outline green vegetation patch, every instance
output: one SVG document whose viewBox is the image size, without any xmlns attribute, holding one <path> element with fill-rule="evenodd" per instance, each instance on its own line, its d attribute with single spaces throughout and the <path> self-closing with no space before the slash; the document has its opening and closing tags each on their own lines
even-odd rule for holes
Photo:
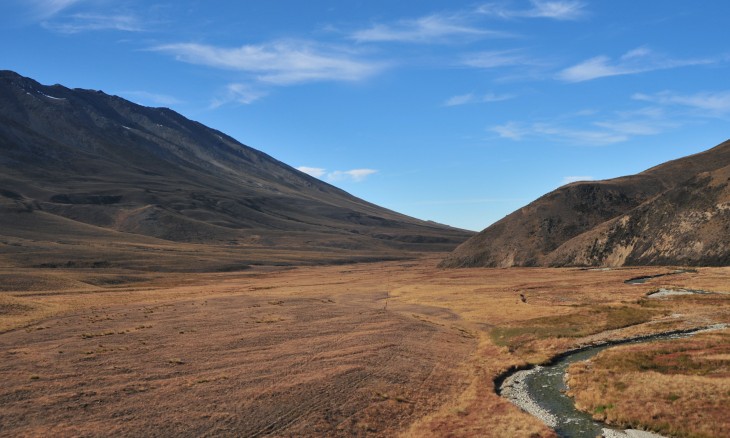
<svg viewBox="0 0 730 438">
<path fill-rule="evenodd" d="M 614 404 L 610 404 L 602 405 L 597 406 L 594 410 L 594 413 L 598 414 L 602 414 L 606 412 L 606 410 L 612 409 L 615 407 Z"/>
<path fill-rule="evenodd" d="M 494 342 L 498 345 L 515 349 L 535 339 L 582 337 L 608 330 L 617 329 L 643 323 L 649 321 L 661 311 L 656 309 L 639 306 L 602 306 L 572 314 L 537 318 L 524 321 L 518 326 L 498 327 L 493 329 L 490 334 Z"/>
<path fill-rule="evenodd" d="M 671 340 L 637 346 L 621 351 L 607 351 L 596 357 L 595 362 L 597 366 L 619 373 L 641 371 L 653 371 L 665 374 L 675 374 L 705 376 L 726 375 L 730 374 L 730 333 L 713 333 L 706 336 L 697 335 L 692 338 Z"/>
</svg>

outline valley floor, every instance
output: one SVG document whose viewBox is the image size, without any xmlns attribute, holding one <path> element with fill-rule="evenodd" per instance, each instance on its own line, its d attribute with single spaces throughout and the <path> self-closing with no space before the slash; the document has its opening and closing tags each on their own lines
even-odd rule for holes
<svg viewBox="0 0 730 438">
<path fill-rule="evenodd" d="M 553 436 L 552 430 L 494 393 L 494 378 L 511 367 L 542 362 L 565 350 L 593 342 L 730 321 L 730 295 L 692 294 L 650 298 L 646 294 L 659 288 L 722 291 L 730 290 L 730 268 L 710 268 L 653 278 L 642 284 L 625 284 L 629 278 L 675 272 L 662 267 L 603 270 L 559 269 L 436 269 L 438 257 L 418 260 L 299 268 L 256 267 L 242 272 L 182 274 L 103 269 L 0 269 L 0 431 L 0 436 L 265 436 Z M 730 353 L 724 339 L 707 345 L 713 347 L 710 378 L 725 386 L 730 380 Z M 637 427 L 653 427 L 651 422 L 681 421 L 682 413 L 669 411 L 660 418 L 636 414 Z M 722 411 L 708 410 L 706 421 L 727 422 Z M 730 393 L 715 395 L 719 406 L 730 404 Z M 697 379 L 696 375 L 673 371 L 672 379 Z M 579 388 L 595 402 L 597 388 Z M 632 391 L 633 403 L 640 406 L 640 391 Z M 580 383 L 591 386 L 591 378 Z"/>
</svg>

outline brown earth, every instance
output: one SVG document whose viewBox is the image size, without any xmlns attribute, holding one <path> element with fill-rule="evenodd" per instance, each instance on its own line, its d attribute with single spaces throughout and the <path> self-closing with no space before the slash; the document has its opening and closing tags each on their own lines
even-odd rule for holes
<svg viewBox="0 0 730 438">
<path fill-rule="evenodd" d="M 671 272 L 669 268 L 641 268 L 598 271 L 571 269 L 500 269 L 435 270 L 436 258 L 413 261 L 283 269 L 256 267 L 244 272 L 179 274 L 111 269 L 3 269 L 0 303 L 0 436 L 231 436 L 554 436 L 546 426 L 495 394 L 493 379 L 511 366 L 540 362 L 562 351 L 588 342 L 730 321 L 727 301 L 689 299 L 648 300 L 644 294 L 660 286 L 720 290 L 730 284 L 729 268 L 702 268 L 697 271 L 656 278 L 643 285 L 624 284 L 631 277 Z M 569 331 L 561 321 L 571 321 Z"/>
</svg>

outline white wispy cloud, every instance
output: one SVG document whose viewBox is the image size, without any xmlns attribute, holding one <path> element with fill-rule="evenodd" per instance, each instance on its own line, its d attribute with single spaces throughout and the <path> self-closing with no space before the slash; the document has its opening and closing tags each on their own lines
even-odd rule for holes
<svg viewBox="0 0 730 438">
<path fill-rule="evenodd" d="M 227 85 L 224 92 L 212 100 L 210 107 L 214 109 L 230 103 L 235 103 L 247 105 L 252 103 L 267 95 L 267 91 L 260 90 L 255 88 L 250 85 L 242 83 L 232 83 Z"/>
<path fill-rule="evenodd" d="M 688 66 L 711 64 L 717 61 L 712 59 L 675 59 L 655 52 L 645 47 L 639 47 L 624 54 L 619 58 L 614 60 L 607 56 L 597 56 L 565 69 L 558 73 L 558 79 L 568 82 L 581 82 L 606 77 L 642 73 L 651 71 L 669 69 Z"/>
<path fill-rule="evenodd" d="M 602 146 L 626 141 L 630 138 L 628 134 L 610 129 L 594 129 L 578 127 L 568 127 L 560 124 L 540 122 L 530 123 L 508 122 L 508 123 L 491 127 L 489 131 L 497 133 L 500 137 L 516 141 L 522 140 L 528 138 L 540 138 L 565 143 L 587 146 Z"/>
<path fill-rule="evenodd" d="M 130 91 L 120 91 L 119 94 L 133 101 L 143 104 L 165 105 L 166 106 L 180 104 L 182 101 L 172 96 L 140 90 L 132 90 Z"/>
<path fill-rule="evenodd" d="M 505 101 L 514 98 L 515 96 L 507 94 L 496 94 L 492 92 L 480 95 L 472 93 L 454 96 L 448 99 L 444 102 L 444 106 L 456 106 L 474 103 L 487 103 Z"/>
<path fill-rule="evenodd" d="M 50 18 L 64 10 L 76 4 L 83 2 L 85 0 L 26 0 L 32 10 L 32 12 L 36 19 L 44 20 Z"/>
<path fill-rule="evenodd" d="M 482 28 L 471 25 L 466 15 L 459 13 L 451 15 L 436 14 L 409 20 L 403 20 L 390 24 L 376 24 L 366 29 L 360 30 L 351 34 L 350 38 L 358 42 L 390 42 L 423 43 L 447 42 L 455 38 L 494 37 L 504 37 L 509 35 L 507 33 Z"/>
<path fill-rule="evenodd" d="M 172 54 L 179 60 L 184 62 L 224 69 L 235 70 L 253 74 L 255 80 L 275 85 L 288 85 L 307 82 L 322 81 L 357 81 L 365 79 L 382 71 L 386 66 L 382 63 L 356 59 L 351 52 L 306 41 L 278 41 L 270 43 L 255 45 L 246 45 L 235 48 L 229 48 L 193 43 L 181 43 L 161 45 L 150 50 Z"/>
<path fill-rule="evenodd" d="M 607 145 L 626 141 L 630 138 L 627 134 L 608 129 L 602 130 L 583 128 L 568 127 L 546 123 L 533 123 L 530 129 L 537 135 L 546 137 L 550 137 L 559 141 L 580 145 L 595 146 Z"/>
<path fill-rule="evenodd" d="M 572 0 L 556 1 L 532 0 L 533 9 L 526 11 L 526 16 L 536 18 L 549 18 L 559 20 L 574 20 L 582 18 L 586 15 L 585 6 L 585 2 Z"/>
<path fill-rule="evenodd" d="M 311 167 L 305 166 L 298 166 L 300 167 L 295 168 L 300 171 L 316 178 L 320 178 L 326 174 L 326 169 L 322 168 Z"/>
<path fill-rule="evenodd" d="M 616 111 L 612 118 L 604 120 L 597 120 L 592 122 L 593 125 L 615 133 L 631 137 L 638 136 L 656 135 L 678 126 L 680 123 L 674 120 L 664 111 L 660 108 L 656 107 L 647 107 L 643 108 L 620 111 Z"/>
<path fill-rule="evenodd" d="M 361 182 L 369 176 L 377 172 L 377 170 L 365 168 L 347 170 L 345 171 L 335 170 L 329 172 L 324 168 L 304 166 L 300 166 L 296 169 L 317 178 L 324 179 L 333 182 L 348 181 L 357 182 Z"/>
<path fill-rule="evenodd" d="M 472 92 L 467 94 L 453 96 L 446 100 L 444 103 L 445 106 L 457 106 L 466 104 L 474 102 L 475 96 Z"/>
<path fill-rule="evenodd" d="M 523 122 L 512 121 L 488 128 L 489 131 L 496 133 L 499 137 L 517 141 L 525 139 L 543 139 L 565 143 L 588 146 L 600 146 L 623 142 L 637 136 L 656 135 L 679 126 L 680 122 L 674 120 L 659 108 L 649 107 L 624 111 L 616 111 L 609 115 L 602 117 L 598 114 L 593 112 L 568 114 L 549 121 Z"/>
<path fill-rule="evenodd" d="M 534 61 L 528 58 L 522 54 L 514 50 L 508 50 L 504 51 L 486 51 L 469 54 L 462 56 L 460 64 L 476 68 L 489 69 L 503 67 L 526 65 L 533 65 Z"/>
<path fill-rule="evenodd" d="M 512 121 L 503 124 L 493 126 L 488 130 L 496 133 L 499 137 L 514 140 L 520 140 L 527 135 L 531 134 L 531 132 L 525 125 Z"/>
<path fill-rule="evenodd" d="M 139 32 L 144 31 L 141 21 L 135 16 L 126 14 L 112 15 L 85 13 L 77 13 L 56 21 L 47 21 L 43 23 L 43 27 L 57 32 L 71 34 L 87 31 L 113 30 L 131 32 Z"/>
<path fill-rule="evenodd" d="M 598 121 L 594 123 L 596 127 L 605 128 L 607 131 L 629 136 L 644 135 L 653 135 L 661 133 L 665 130 L 663 126 L 659 124 L 654 124 L 643 121 L 638 122 L 626 121 Z"/>
<path fill-rule="evenodd" d="M 670 91 L 664 91 L 653 94 L 636 93 L 631 97 L 635 100 L 644 101 L 655 103 L 662 105 L 675 105 L 687 107 L 697 110 L 702 111 L 704 115 L 715 116 L 730 113 L 730 90 L 725 91 L 707 92 L 701 92 L 690 94 L 683 94 Z"/>
<path fill-rule="evenodd" d="M 525 9 L 511 9 L 506 7 L 502 4 L 490 3 L 481 6 L 477 8 L 477 12 L 483 14 L 505 19 L 520 18 L 545 18 L 557 20 L 577 20 L 583 18 L 587 15 L 585 2 L 576 0 L 531 0 L 531 8 Z"/>
<path fill-rule="evenodd" d="M 564 176 L 562 180 L 561 185 L 564 185 L 569 184 L 574 182 L 585 181 L 590 181 L 595 180 L 595 178 L 591 176 Z"/>
<path fill-rule="evenodd" d="M 456 65 L 486 70 L 503 69 L 505 72 L 503 76 L 495 79 L 495 82 L 507 82 L 531 80 L 543 80 L 551 74 L 550 72 L 554 69 L 552 61 L 543 59 L 527 54 L 521 49 L 486 51 L 469 53 L 461 55 Z"/>
<path fill-rule="evenodd" d="M 372 174 L 377 173 L 377 170 L 365 168 L 360 169 L 355 169 L 344 171 L 340 171 L 336 170 L 327 174 L 327 178 L 332 181 L 337 181 L 350 180 L 356 182 L 362 181 L 367 177 Z"/>
</svg>

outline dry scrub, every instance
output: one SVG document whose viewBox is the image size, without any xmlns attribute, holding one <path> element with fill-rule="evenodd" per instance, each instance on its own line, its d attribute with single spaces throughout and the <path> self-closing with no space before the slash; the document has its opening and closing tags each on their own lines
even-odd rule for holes
<svg viewBox="0 0 730 438">
<path fill-rule="evenodd" d="M 730 268 L 716 268 L 655 279 L 638 286 L 623 283 L 628 278 L 667 272 L 670 268 L 640 268 L 603 271 L 572 269 L 490 269 L 438 270 L 436 258 L 416 261 L 292 268 L 255 267 L 242 272 L 173 274 L 117 269 L 0 269 L 6 279 L 22 274 L 0 297 L 0 435 L 104 435 L 138 436 L 154 432 L 171 435 L 388 436 L 429 437 L 456 436 L 555 436 L 549 428 L 494 393 L 493 378 L 510 367 L 543 361 L 556 354 L 586 343 L 728 321 L 728 303 L 717 296 L 688 296 L 664 300 L 646 299 L 646 293 L 657 287 L 685 287 L 720 290 L 730 283 Z M 707 379 L 727 385 L 728 375 L 688 375 L 692 379 Z M 709 422 L 721 412 L 709 410 L 703 413 Z M 698 394 L 716 394 L 703 386 L 696 386 Z"/>
<path fill-rule="evenodd" d="M 730 428 L 730 417 L 727 410 L 730 405 L 730 329 L 720 332 L 699 334 L 690 338 L 619 347 L 604 351 L 592 360 L 573 364 L 569 370 L 570 394 L 575 397 L 577 406 L 581 409 L 593 413 L 594 417 L 617 425 L 640 425 L 665 435 L 680 437 L 723 437 Z"/>
</svg>

